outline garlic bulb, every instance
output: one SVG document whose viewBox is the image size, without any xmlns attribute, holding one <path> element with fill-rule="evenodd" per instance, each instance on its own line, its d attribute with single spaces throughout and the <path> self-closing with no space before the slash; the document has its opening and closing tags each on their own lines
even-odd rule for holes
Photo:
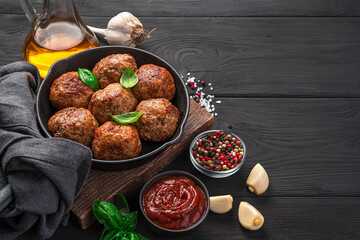
<svg viewBox="0 0 360 240">
<path fill-rule="evenodd" d="M 262 227 L 262 226 L 264 222 L 264 218 L 263 216 L 257 209 L 247 202 L 242 201 L 239 206 L 238 212 L 238 216 L 240 224 L 245 228 L 249 230 L 257 230 Z"/>
<path fill-rule="evenodd" d="M 90 31 L 91 30 L 96 34 L 102 36 L 107 40 L 110 45 L 116 45 L 129 46 L 134 47 L 143 43 L 146 39 L 150 37 L 150 33 L 154 30 L 148 33 L 144 30 L 142 25 L 138 18 L 128 12 L 122 12 L 115 16 L 108 22 L 107 29 L 102 29 L 89 26 Z"/>
<path fill-rule="evenodd" d="M 233 197 L 230 195 L 223 195 L 221 196 L 216 196 L 210 197 L 210 210 L 213 212 L 220 214 L 225 213 L 231 210 L 232 209 Z"/>
</svg>

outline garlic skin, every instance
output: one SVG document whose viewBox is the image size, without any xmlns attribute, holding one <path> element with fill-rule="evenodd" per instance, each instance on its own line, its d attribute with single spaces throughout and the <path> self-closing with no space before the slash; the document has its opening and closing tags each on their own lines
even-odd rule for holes
<svg viewBox="0 0 360 240">
<path fill-rule="evenodd" d="M 259 195 L 265 192 L 267 189 L 269 185 L 269 178 L 267 173 L 260 163 L 257 163 L 251 171 L 246 182 L 246 184 L 251 192 L 255 192 L 258 196 Z"/>
<path fill-rule="evenodd" d="M 245 228 L 249 230 L 257 230 L 261 228 L 264 222 L 264 218 L 260 212 L 257 209 L 247 202 L 242 201 L 239 206 L 238 212 L 238 216 L 240 224 Z"/>
<path fill-rule="evenodd" d="M 221 196 L 216 196 L 210 197 L 210 210 L 215 213 L 222 214 L 227 212 L 231 210 L 232 209 L 233 197 L 230 195 L 223 195 Z"/>
<path fill-rule="evenodd" d="M 118 45 L 135 47 L 143 43 L 146 39 L 150 37 L 150 33 L 146 33 L 141 23 L 138 18 L 137 18 L 132 14 L 128 12 L 122 12 L 115 16 L 108 22 L 107 29 L 102 29 L 89 26 L 87 27 L 91 30 L 96 34 L 102 36 L 107 40 L 110 45 Z"/>
</svg>

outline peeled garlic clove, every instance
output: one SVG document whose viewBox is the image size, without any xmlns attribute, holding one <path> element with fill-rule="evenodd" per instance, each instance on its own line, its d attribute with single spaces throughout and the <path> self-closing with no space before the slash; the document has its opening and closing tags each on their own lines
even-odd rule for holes
<svg viewBox="0 0 360 240">
<path fill-rule="evenodd" d="M 269 178 L 267 173 L 263 167 L 258 162 L 251 171 L 246 182 L 247 185 L 249 190 L 252 192 L 254 192 L 258 195 L 264 193 L 267 189 L 269 185 Z"/>
<path fill-rule="evenodd" d="M 247 202 L 242 201 L 240 204 L 238 212 L 238 217 L 241 225 L 245 228 L 249 230 L 257 230 L 262 227 L 262 226 L 264 222 L 264 218 L 260 212 L 257 209 Z"/>
<path fill-rule="evenodd" d="M 232 209 L 233 197 L 230 195 L 223 195 L 221 196 L 216 196 L 210 197 L 210 209 L 212 212 L 220 214 L 225 213 L 231 210 Z"/>
</svg>

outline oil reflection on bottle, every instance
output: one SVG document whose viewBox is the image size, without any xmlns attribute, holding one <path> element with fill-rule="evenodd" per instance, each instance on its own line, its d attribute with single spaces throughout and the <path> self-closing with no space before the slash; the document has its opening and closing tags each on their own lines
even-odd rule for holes
<svg viewBox="0 0 360 240">
<path fill-rule="evenodd" d="M 53 63 L 59 60 L 70 56 L 80 51 L 99 46 L 99 42 L 93 32 L 86 27 L 81 20 L 78 14 L 73 0 L 44 0 L 42 13 L 37 14 L 34 8 L 28 0 L 21 0 L 20 2 L 29 20 L 33 23 L 32 27 L 25 40 L 23 46 L 23 54 L 24 60 L 33 64 L 39 69 L 40 75 L 43 79 L 47 74 L 48 70 Z"/>
</svg>

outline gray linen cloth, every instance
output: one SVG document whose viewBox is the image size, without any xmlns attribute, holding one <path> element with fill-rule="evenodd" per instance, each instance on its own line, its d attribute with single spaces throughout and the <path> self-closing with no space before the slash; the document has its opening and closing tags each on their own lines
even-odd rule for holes
<svg viewBox="0 0 360 240">
<path fill-rule="evenodd" d="M 31 64 L 24 62 L 16 62 L 0 68 L 0 196 L 0 240 L 17 239 L 34 239 L 38 240 L 50 238 L 60 224 L 67 225 L 68 215 L 75 198 L 84 184 L 90 168 L 92 155 L 90 149 L 80 144 L 68 140 L 56 138 L 43 138 L 38 129 L 35 111 L 35 93 L 39 86 L 39 75 L 37 69 Z"/>
</svg>

